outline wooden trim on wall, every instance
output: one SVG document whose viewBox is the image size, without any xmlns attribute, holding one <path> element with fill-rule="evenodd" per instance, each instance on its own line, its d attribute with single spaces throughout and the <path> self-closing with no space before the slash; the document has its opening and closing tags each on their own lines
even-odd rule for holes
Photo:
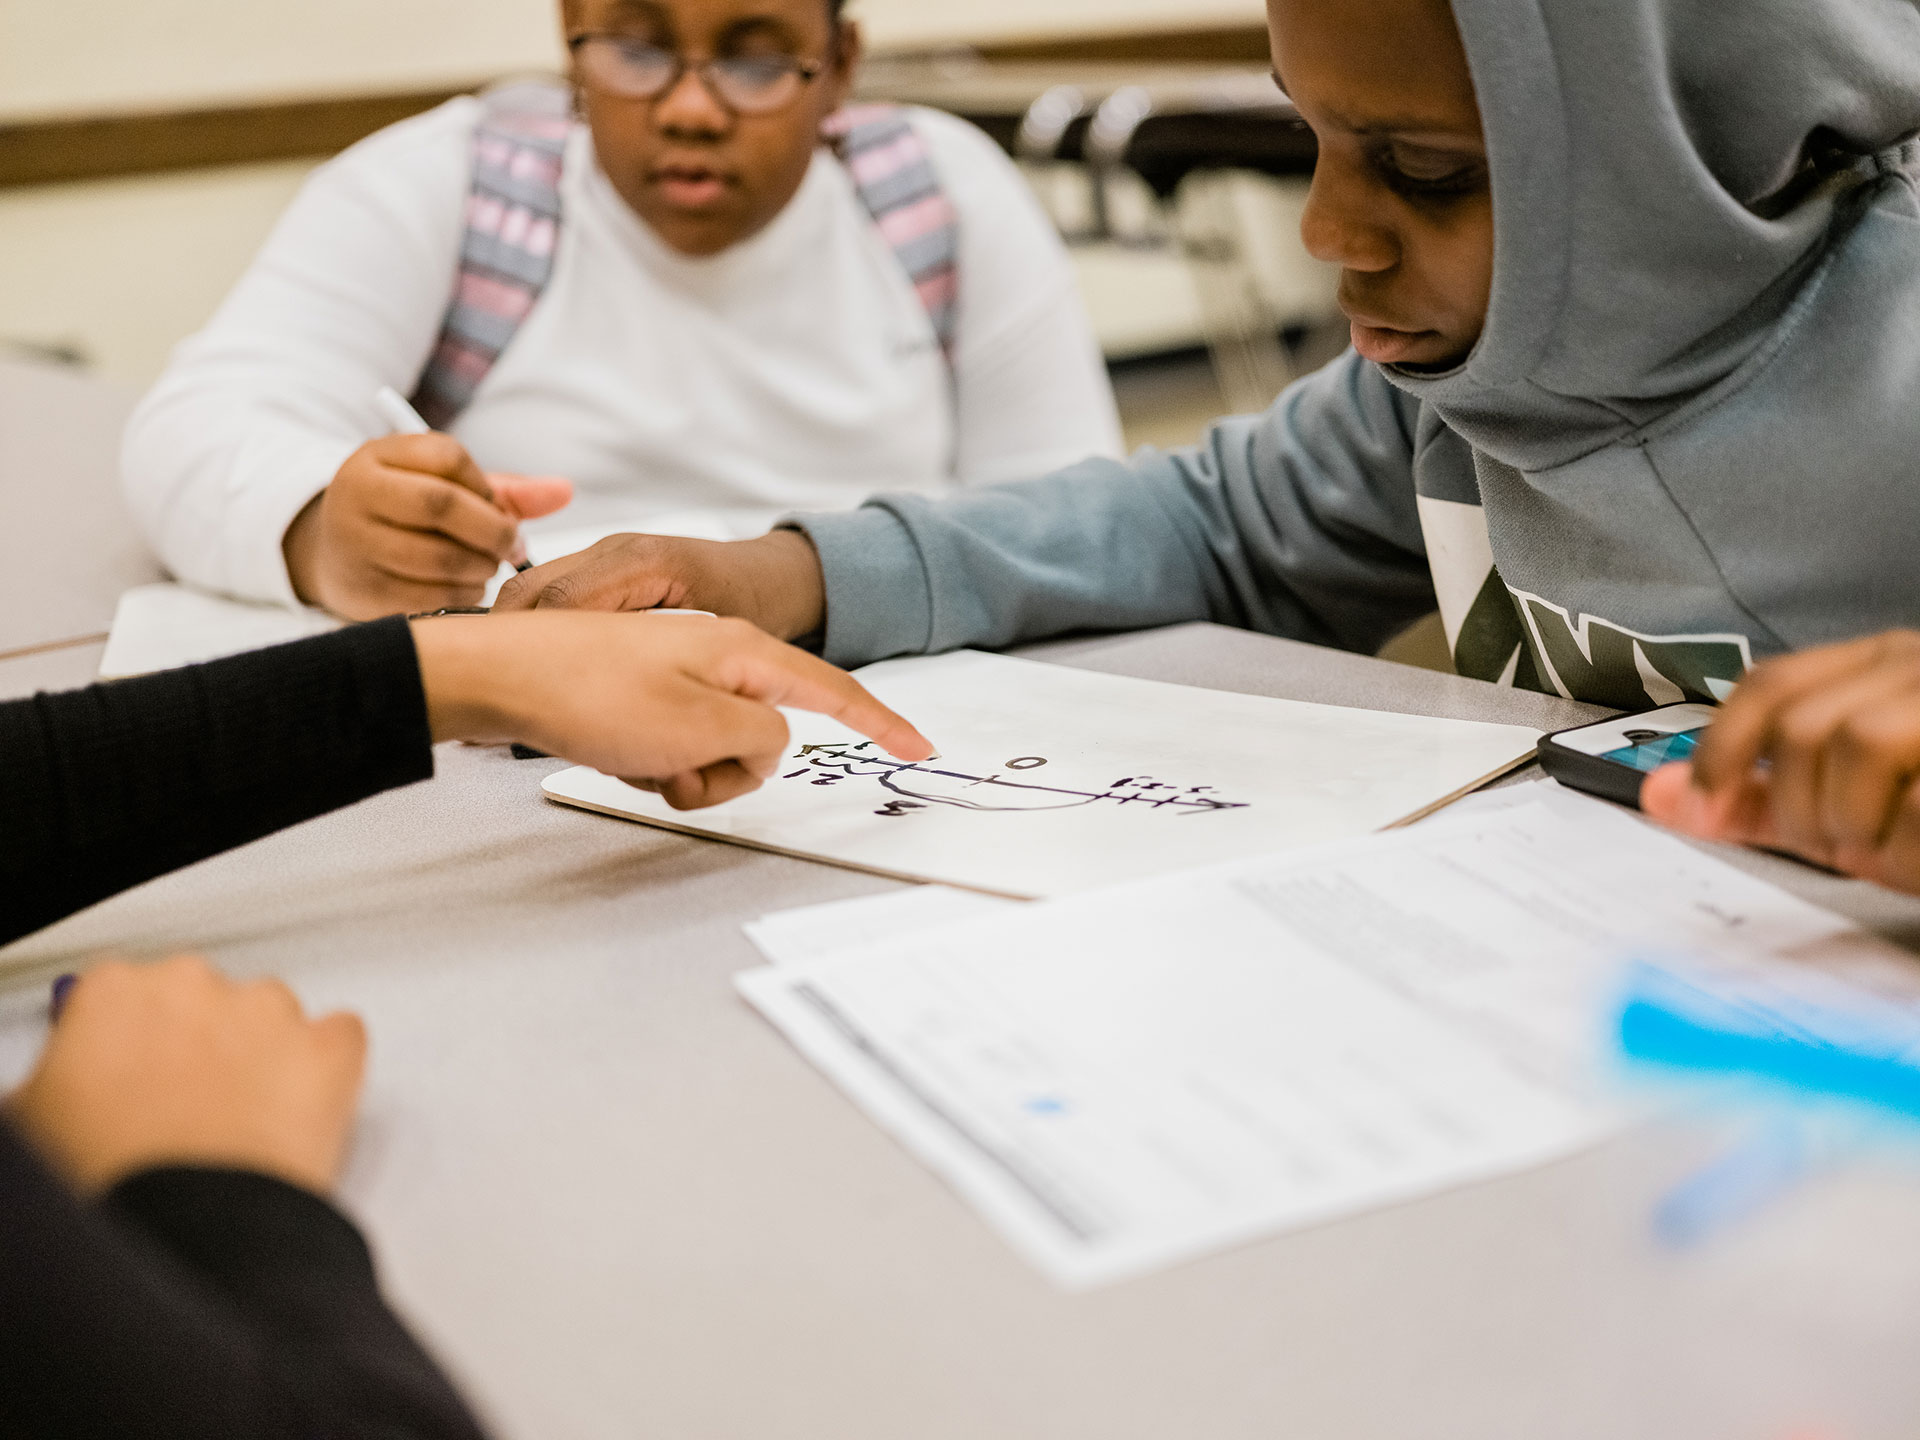
<svg viewBox="0 0 1920 1440">
<path fill-rule="evenodd" d="M 1176 30 L 987 44 L 971 47 L 986 59 L 1008 61 L 1101 61 L 1143 63 L 1173 63 L 1270 64 L 1269 36 L 1263 26 L 1236 26 L 1209 30 Z"/>
<path fill-rule="evenodd" d="M 0 188 L 165 172 L 176 170 L 329 156 L 388 125 L 431 108 L 471 87 L 407 93 L 278 102 L 220 108 L 68 118 L 0 124 Z"/>
<path fill-rule="evenodd" d="M 471 86 L 405 93 L 339 97 L 149 113 L 133 113 L 0 123 L 0 188 L 161 173 L 181 170 L 329 156 L 392 123 L 427 110 L 487 82 L 478 80 Z M 1266 63 L 1268 53 L 1265 29 L 1249 26 L 1210 30 L 1153 32 L 1015 42 L 975 47 L 985 59 L 1005 61 Z"/>
</svg>

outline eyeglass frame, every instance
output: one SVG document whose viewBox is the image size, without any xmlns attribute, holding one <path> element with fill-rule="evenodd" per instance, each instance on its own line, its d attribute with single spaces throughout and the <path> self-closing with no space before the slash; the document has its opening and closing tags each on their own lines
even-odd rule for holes
<svg viewBox="0 0 1920 1440">
<path fill-rule="evenodd" d="M 757 116 L 774 114 L 796 102 L 810 85 L 829 69 L 829 62 L 808 60 L 792 56 L 766 57 L 709 57 L 696 64 L 682 51 L 647 42 L 642 42 L 674 59 L 674 67 L 666 82 L 653 95 L 620 97 L 655 102 L 671 94 L 691 71 L 696 76 L 710 97 L 734 116 Z M 802 87 L 790 98 L 764 111 L 743 110 L 724 95 L 712 76 L 713 67 L 728 58 L 779 58 L 791 66 L 789 72 L 799 77 Z M 593 41 L 633 41 L 639 38 L 628 32 L 614 31 L 588 31 L 567 36 L 566 42 L 569 54 L 577 58 L 582 47 Z M 837 25 L 834 44 L 840 43 Z"/>
</svg>

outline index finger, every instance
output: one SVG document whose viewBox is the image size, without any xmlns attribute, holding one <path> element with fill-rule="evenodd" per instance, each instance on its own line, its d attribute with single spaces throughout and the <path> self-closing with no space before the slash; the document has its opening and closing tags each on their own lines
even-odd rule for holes
<svg viewBox="0 0 1920 1440">
<path fill-rule="evenodd" d="M 1709 727 L 1693 758 L 1696 781 L 1709 792 L 1721 792 L 1741 783 L 1771 747 L 1782 712 L 1805 693 L 1823 688 L 1872 664 L 1871 642 L 1860 642 L 1805 653 L 1765 664 L 1742 682 Z"/>
<path fill-rule="evenodd" d="M 417 471 L 442 477 L 468 490 L 490 504 L 495 504 L 494 490 L 487 476 L 459 441 L 444 433 L 390 435 L 379 442 L 378 459 L 387 467 Z"/>
<path fill-rule="evenodd" d="M 727 651 L 720 659 L 717 683 L 733 692 L 772 705 L 801 709 L 828 716 L 875 741 L 897 758 L 916 762 L 934 758 L 935 748 L 911 723 L 878 700 L 851 675 L 821 659 L 776 640 L 742 621 L 706 621 L 696 623 L 737 628 L 755 638 L 754 643 Z"/>
</svg>

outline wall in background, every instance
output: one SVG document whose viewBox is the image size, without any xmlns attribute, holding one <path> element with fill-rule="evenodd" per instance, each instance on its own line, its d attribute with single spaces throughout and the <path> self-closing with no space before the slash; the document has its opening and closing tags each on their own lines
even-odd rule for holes
<svg viewBox="0 0 1920 1440">
<path fill-rule="evenodd" d="M 323 4 L 261 3 L 257 0 L 98 0 L 82 5 L 35 0 L 0 0 L 0 119 L 17 119 L 454 86 L 521 69 L 552 68 L 560 60 L 554 0 L 328 0 Z M 1264 16 L 1260 0 L 969 0 L 963 6 L 932 0 L 853 0 L 873 46 L 894 49 L 1162 30 L 1260 25 Z"/>
<path fill-rule="evenodd" d="M 234 0 L 96 0 L 86 6 L 0 0 L 0 122 L 464 87 L 479 78 L 558 65 L 556 0 L 329 0 L 321 6 Z M 0 341 L 72 349 L 103 373 L 142 386 L 156 376 L 173 344 L 204 322 L 315 162 L 302 160 L 0 189 Z M 1066 38 L 1258 27 L 1261 0 L 970 0 L 963 6 L 929 0 L 851 0 L 876 49 L 904 50 L 967 42 L 998 45 Z M 1197 302 L 1186 270 L 1171 254 L 1108 247 L 1080 254 L 1082 286 L 1110 354 L 1124 356 L 1186 344 L 1198 338 Z M 1269 269 L 1301 276 L 1310 292 L 1327 289 L 1325 278 L 1302 268 L 1289 216 L 1267 227 L 1279 243 Z"/>
<path fill-rule="evenodd" d="M 0 189 L 0 341 L 75 353 L 98 372 L 138 387 L 153 381 L 175 343 L 203 324 L 250 259 L 314 163 L 299 161 L 47 186 Z M 1199 304 L 1186 266 L 1169 252 L 1108 245 L 1075 250 L 1081 290 L 1108 356 L 1123 358 L 1195 344 L 1200 335 Z M 1250 238 L 1261 240 L 1251 256 L 1262 287 L 1280 314 L 1311 318 L 1330 310 L 1335 275 L 1305 259 L 1296 240 L 1303 185 L 1250 178 L 1245 185 Z"/>
<path fill-rule="evenodd" d="M 0 189 L 0 340 L 74 352 L 103 375 L 143 387 L 157 376 L 174 344 L 203 324 L 247 264 L 314 164 L 307 161 L 51 186 Z"/>
<path fill-rule="evenodd" d="M 465 84 L 480 77 L 558 63 L 555 11 L 545 0 L 328 0 L 323 4 L 221 0 L 93 0 L 84 6 L 35 0 L 0 0 L 0 114 L 9 117 L 82 114 Z"/>
</svg>

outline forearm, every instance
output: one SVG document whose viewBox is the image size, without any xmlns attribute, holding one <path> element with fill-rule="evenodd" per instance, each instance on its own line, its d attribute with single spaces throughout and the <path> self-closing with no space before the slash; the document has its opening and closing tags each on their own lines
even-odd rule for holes
<svg viewBox="0 0 1920 1440">
<path fill-rule="evenodd" d="M 405 622 L 390 621 L 184 669 L 0 705 L 0 943 L 18 937 L 138 883 L 432 773 L 429 726 L 418 664 Z"/>
<path fill-rule="evenodd" d="M 169 373 L 129 419 L 122 452 L 123 488 L 129 509 L 149 543 L 175 577 L 209 591 L 289 606 L 298 602 L 281 547 L 288 530 L 302 509 L 322 492 L 367 433 L 366 422 L 323 425 L 293 420 L 271 398 L 186 367 L 183 373 Z"/>
<path fill-rule="evenodd" d="M 933 653 L 963 646 L 999 647 L 1083 629 L 1138 628 L 1209 616 L 1206 586 L 1197 558 L 1127 467 L 1097 460 L 1036 481 L 983 488 L 939 502 L 904 496 L 882 497 L 850 515 L 806 516 L 796 520 L 817 548 L 825 584 L 825 658 L 850 667 L 898 654 Z"/>
<path fill-rule="evenodd" d="M 851 515 L 800 518 L 819 553 L 826 591 L 826 656 L 842 665 L 968 645 L 1003 646 L 1079 630 L 1129 629 L 1202 619 L 1353 649 L 1371 650 L 1435 603 L 1413 492 L 1410 420 L 1383 379 L 1357 363 L 1340 363 L 1294 387 L 1263 415 L 1219 421 L 1196 448 L 1170 455 L 1144 453 L 1128 464 L 1092 461 L 1040 480 L 986 489 L 941 501 L 884 496 Z"/>
<path fill-rule="evenodd" d="M 161 1171 L 133 1178 L 97 1210 L 73 1199 L 0 1122 L 0 1199 L 8 1217 L 8 1241 L 0 1257 L 0 1433 L 54 1439 L 137 1434 L 148 1440 L 200 1440 L 217 1435 L 262 1440 L 316 1435 L 415 1440 L 479 1436 L 480 1430 L 443 1377 L 380 1300 L 370 1259 L 354 1228 L 325 1202 L 277 1181 L 235 1172 Z"/>
<path fill-rule="evenodd" d="M 128 424 L 121 465 L 128 504 L 148 539 L 177 576 L 209 589 L 288 604 L 295 603 L 280 549 L 287 527 L 362 442 L 385 431 L 372 397 L 382 384 L 410 393 L 437 335 L 457 264 L 472 122 L 443 110 L 365 143 L 313 173 L 252 264 L 203 330 L 184 343 Z"/>
</svg>

